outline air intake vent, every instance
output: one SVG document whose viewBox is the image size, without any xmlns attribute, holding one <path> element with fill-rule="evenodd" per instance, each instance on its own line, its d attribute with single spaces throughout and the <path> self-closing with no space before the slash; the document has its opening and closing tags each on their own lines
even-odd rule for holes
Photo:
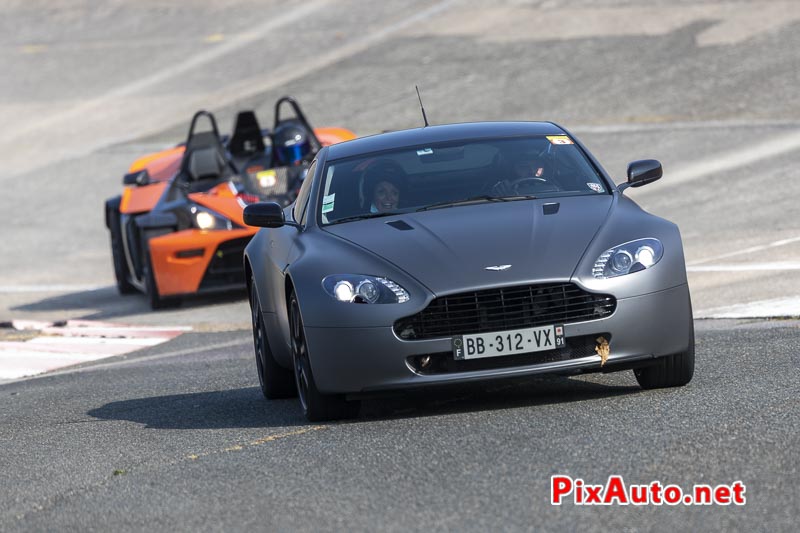
<svg viewBox="0 0 800 533">
<path fill-rule="evenodd" d="M 516 286 L 462 293 L 436 298 L 421 313 L 395 321 L 394 330 L 401 339 L 408 340 L 437 338 L 556 324 L 566 324 L 603 318 L 613 314 L 617 303 L 613 296 L 586 292 L 573 283 Z"/>
</svg>

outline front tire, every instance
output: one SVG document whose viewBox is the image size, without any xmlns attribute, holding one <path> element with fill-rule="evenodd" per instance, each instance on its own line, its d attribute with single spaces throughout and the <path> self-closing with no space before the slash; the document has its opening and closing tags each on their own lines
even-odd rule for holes
<svg viewBox="0 0 800 533">
<path fill-rule="evenodd" d="M 263 396 L 268 399 L 277 399 L 293 397 L 297 395 L 296 383 L 292 370 L 284 368 L 275 361 L 269 345 L 262 313 L 254 280 L 250 279 L 250 300 L 255 356 L 260 386 Z"/>
<path fill-rule="evenodd" d="M 297 390 L 303 412 L 307 419 L 312 422 L 352 418 L 357 417 L 360 406 L 360 401 L 347 401 L 344 395 L 338 394 L 323 394 L 317 389 L 310 363 L 304 328 L 296 295 L 292 292 L 289 298 L 289 306 L 290 332 L 294 371 Z"/>
<path fill-rule="evenodd" d="M 108 218 L 110 237 L 110 243 L 114 270 L 118 292 L 122 295 L 127 295 L 136 292 L 136 288 L 130 283 L 129 278 L 130 274 L 124 252 L 120 219 L 120 213 L 116 210 L 109 210 L 108 214 Z"/>
<path fill-rule="evenodd" d="M 635 369 L 634 373 L 638 383 L 644 390 L 660 388 L 683 386 L 689 383 L 693 377 L 695 362 L 695 345 L 694 328 L 692 323 L 688 349 L 683 352 L 663 357 L 654 365 L 646 367 Z"/>
</svg>

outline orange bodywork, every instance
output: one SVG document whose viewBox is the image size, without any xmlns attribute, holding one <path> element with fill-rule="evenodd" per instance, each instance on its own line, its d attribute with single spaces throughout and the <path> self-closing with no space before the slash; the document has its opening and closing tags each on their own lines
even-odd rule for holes
<svg viewBox="0 0 800 533">
<path fill-rule="evenodd" d="M 327 146 L 350 140 L 355 139 L 356 135 L 348 129 L 335 127 L 325 127 L 323 128 L 315 128 L 314 132 L 320 142 L 323 146 Z"/>
<path fill-rule="evenodd" d="M 230 240 L 252 237 L 259 229 L 245 225 L 243 218 L 243 206 L 228 183 L 222 183 L 205 192 L 189 194 L 189 198 L 194 202 L 210 209 L 229 219 L 235 224 L 243 227 L 230 230 L 211 230 L 207 231 L 192 229 L 150 239 L 150 253 L 156 282 L 160 295 L 165 296 L 197 292 L 211 260 L 219 245 Z M 179 253 L 194 250 L 196 254 L 202 248 L 202 254 L 194 257 L 179 257 Z"/>
<path fill-rule="evenodd" d="M 120 206 L 120 213 L 125 214 L 130 214 L 150 211 L 156 204 L 162 195 L 168 184 L 167 182 L 159 182 L 144 186 L 126 186 L 123 191 Z"/>
<path fill-rule="evenodd" d="M 147 169 L 152 180 L 161 181 L 166 180 L 173 176 L 179 169 L 185 148 L 184 146 L 178 146 L 154 153 L 149 154 L 138 159 L 130 166 L 128 172 L 136 172 L 142 170 Z"/>
<path fill-rule="evenodd" d="M 167 185 L 167 180 L 173 176 L 179 169 L 184 151 L 184 147 L 180 146 L 144 156 L 136 160 L 129 168 L 128 172 L 135 172 L 147 169 L 153 184 L 142 186 L 126 186 L 123 190 L 120 206 L 120 213 L 125 214 L 139 213 L 149 211 L 156 205 Z"/>
<path fill-rule="evenodd" d="M 259 228 L 247 227 L 241 229 L 227 230 L 215 230 L 207 231 L 192 229 L 161 236 L 150 239 L 150 253 L 156 284 L 160 295 L 165 296 L 192 293 L 197 292 L 208 267 L 219 245 L 229 240 L 253 236 Z M 178 257 L 178 252 L 203 249 L 202 255 L 194 257 Z"/>
<path fill-rule="evenodd" d="M 211 230 L 190 229 L 150 238 L 150 258 L 157 287 L 160 296 L 173 296 L 198 292 L 210 265 L 222 244 L 232 240 L 253 237 L 259 228 L 246 226 L 243 219 L 244 206 L 228 182 L 224 182 L 205 192 L 188 194 L 191 201 L 208 208 L 230 220 L 237 227 L 233 229 Z M 172 177 L 179 171 L 185 149 L 183 145 L 142 156 L 129 167 L 129 173 L 147 169 L 151 183 L 143 186 L 126 186 L 123 191 L 120 206 L 120 214 L 133 214 L 151 211 L 162 196 Z M 314 132 L 322 145 L 326 146 L 356 138 L 355 134 L 348 129 L 332 127 L 328 128 L 315 128 Z"/>
</svg>

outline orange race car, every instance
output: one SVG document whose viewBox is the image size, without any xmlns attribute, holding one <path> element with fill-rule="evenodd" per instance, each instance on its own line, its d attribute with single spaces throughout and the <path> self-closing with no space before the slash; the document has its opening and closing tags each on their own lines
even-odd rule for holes
<svg viewBox="0 0 800 533">
<path fill-rule="evenodd" d="M 274 125 L 271 131 L 261 128 L 253 111 L 239 112 L 231 137 L 220 137 L 213 114 L 201 110 L 193 117 L 186 142 L 169 149 L 142 157 L 133 163 L 123 179 L 123 193 L 105 202 L 105 219 L 110 235 L 113 263 L 118 289 L 121 294 L 129 294 L 139 290 L 146 294 L 153 309 L 179 304 L 183 295 L 224 291 L 244 288 L 243 250 L 258 228 L 247 226 L 242 219 L 245 205 L 260 201 L 276 201 L 286 206 L 293 201 L 316 153 L 324 146 L 355 138 L 351 131 L 341 128 L 312 128 L 297 103 L 291 97 L 283 97 L 276 102 Z M 292 107 L 293 117 L 281 118 L 281 108 Z M 209 128 L 197 131 L 204 118 Z"/>
</svg>

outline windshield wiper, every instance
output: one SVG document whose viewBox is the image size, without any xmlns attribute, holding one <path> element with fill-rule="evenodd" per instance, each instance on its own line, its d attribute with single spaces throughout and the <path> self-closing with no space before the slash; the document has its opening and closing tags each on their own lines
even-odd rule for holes
<svg viewBox="0 0 800 533">
<path fill-rule="evenodd" d="M 393 212 L 389 212 L 367 213 L 345 217 L 340 219 L 337 219 L 329 223 L 329 225 L 337 224 L 347 222 L 366 219 L 373 218 L 377 218 L 402 214 L 404 213 L 400 211 L 395 211 Z"/>
<path fill-rule="evenodd" d="M 482 195 L 475 196 L 462 199 L 439 202 L 418 209 L 415 211 L 424 211 L 434 209 L 449 207 L 474 203 L 491 202 L 500 202 L 537 199 L 537 197 L 532 195 L 514 195 L 504 196 Z"/>
</svg>

